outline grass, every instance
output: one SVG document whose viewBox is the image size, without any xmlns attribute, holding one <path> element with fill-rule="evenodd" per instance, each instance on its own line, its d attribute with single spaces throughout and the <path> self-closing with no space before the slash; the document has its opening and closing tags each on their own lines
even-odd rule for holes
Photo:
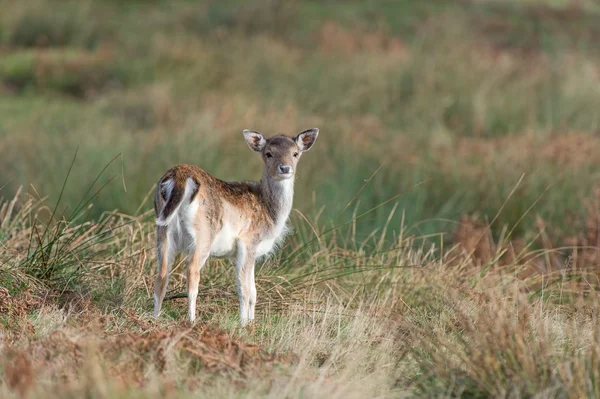
<svg viewBox="0 0 600 399">
<path fill-rule="evenodd" d="M 301 187 L 295 203 L 304 213 L 325 206 L 324 218 L 331 219 L 377 168 L 384 166 L 363 192 L 361 203 L 366 209 L 404 191 L 400 204 L 411 224 L 420 223 L 424 234 L 450 229 L 434 220 L 456 220 L 465 213 L 481 212 L 491 218 L 522 173 L 526 173 L 525 195 L 514 196 L 498 225 L 513 224 L 550 183 L 551 189 L 520 226 L 519 234 L 531 232 L 537 214 L 552 225 L 559 225 L 569 213 L 579 213 L 580 204 L 597 182 L 595 171 L 598 123 L 597 59 L 595 26 L 586 23 L 596 12 L 586 6 L 575 12 L 560 6 L 440 2 L 435 5 L 382 2 L 381 9 L 353 1 L 343 7 L 303 1 L 292 6 L 276 1 L 240 6 L 237 2 L 203 3 L 186 2 L 114 4 L 60 2 L 55 13 L 42 11 L 48 4 L 41 0 L 34 9 L 16 5 L 9 7 L 13 13 L 46 21 L 20 25 L 7 14 L 4 18 L 0 75 L 10 100 L 0 106 L 0 145 L 13 149 L 0 166 L 7 176 L 14 176 L 7 189 L 11 196 L 21 184 L 30 184 L 55 199 L 60 178 L 48 171 L 67 170 L 70 154 L 77 148 L 87 162 L 75 170 L 64 198 L 69 205 L 78 200 L 77 188 L 119 153 L 124 161 L 109 171 L 126 183 L 110 185 L 95 202 L 93 216 L 115 209 L 131 214 L 165 169 L 180 161 L 198 164 L 223 179 L 251 179 L 260 176 L 260 162 L 247 152 L 238 132 L 248 127 L 272 134 L 281 131 L 291 133 L 317 124 L 323 133 L 311 159 L 307 156 L 300 171 Z M 389 208 L 376 212 L 361 233 L 363 237 L 386 221 Z M 59 37 L 49 43 L 14 39 L 24 26 L 31 26 L 33 37 Z M 561 149 L 571 134 L 581 135 L 584 147 Z M 80 15 L 97 15 L 95 24 L 82 26 Z M 543 41 L 535 41 L 538 30 L 528 31 L 534 25 L 543 30 Z M 237 168 L 239 159 L 249 160 L 248 171 Z M 411 186 L 421 181 L 432 181 L 413 190 Z M 42 32 L 55 26 L 63 33 Z"/>
<path fill-rule="evenodd" d="M 403 229 L 393 242 L 385 242 L 386 233 L 379 232 L 366 242 L 358 242 L 354 224 L 332 231 L 298 217 L 293 218 L 297 231 L 279 254 L 257 266 L 258 320 L 248 329 L 239 328 L 232 268 L 223 260 L 211 260 L 204 269 L 200 285 L 199 322 L 191 326 L 182 321 L 186 311 L 185 299 L 167 301 L 162 318 L 152 318 L 153 232 L 150 214 L 134 217 L 113 213 L 96 222 L 72 219 L 49 224 L 41 234 L 36 216 L 47 212 L 42 203 L 26 202 L 21 210 L 4 211 L 5 225 L 1 273 L 0 308 L 3 337 L 3 395 L 125 397 L 172 395 L 178 396 L 315 396 L 319 397 L 416 396 L 520 397 L 525 396 L 579 397 L 597 395 L 596 351 L 599 337 L 597 330 L 597 270 L 591 263 L 575 262 L 568 269 L 552 270 L 552 262 L 562 258 L 548 249 L 541 255 L 528 248 L 507 261 L 503 249 L 486 240 L 475 229 L 458 245 L 443 249 Z M 497 254 L 478 267 L 478 251 L 469 251 L 467 240 L 487 243 Z M 185 263 L 178 263 L 172 272 L 171 293 L 183 291 Z M 524 270 L 547 267 L 547 271 L 523 274 Z M 343 236 L 347 237 L 345 246 L 338 243 Z"/>
<path fill-rule="evenodd" d="M 108 87 L 123 86 L 127 79 L 125 73 L 116 66 L 109 51 L 92 53 L 75 51 L 53 50 L 41 50 L 31 51 L 27 50 L 7 55 L 0 66 L 0 80 L 9 90 L 20 92 L 28 90 L 47 91 L 55 91 L 59 93 L 75 97 L 85 97 Z"/>
<path fill-rule="evenodd" d="M 0 396 L 8 397 L 392 397 L 598 397 L 598 241 L 600 220 L 598 110 L 600 102 L 597 7 L 593 2 L 549 1 L 324 2 L 154 1 L 0 1 L 0 64 L 0 193 Z M 231 265 L 222 260 L 211 260 L 202 272 L 198 324 L 185 323 L 185 299 L 168 300 L 162 318 L 152 319 L 151 295 L 155 268 L 153 216 L 148 198 L 158 178 L 175 163 L 193 163 L 226 180 L 259 178 L 262 165 L 242 141 L 242 129 L 293 133 L 314 126 L 322 131 L 317 144 L 300 164 L 292 222 L 294 229 L 281 251 L 257 266 L 258 320 L 250 329 L 239 328 Z M 174 268 L 168 296 L 185 291 L 184 261 Z"/>
</svg>

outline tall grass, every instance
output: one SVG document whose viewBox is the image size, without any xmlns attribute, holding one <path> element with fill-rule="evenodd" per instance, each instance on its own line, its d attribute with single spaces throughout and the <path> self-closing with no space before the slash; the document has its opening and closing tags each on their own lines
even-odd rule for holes
<svg viewBox="0 0 600 399">
<path fill-rule="evenodd" d="M 523 211 L 551 185 L 538 205 L 519 226 L 519 235 L 533 231 L 536 214 L 552 225 L 560 225 L 569 214 L 576 213 L 598 177 L 594 172 L 598 151 L 596 106 L 599 102 L 596 63 L 598 55 L 588 45 L 596 33 L 593 27 L 572 28 L 592 15 L 586 8 L 573 15 L 562 9 L 539 15 L 536 6 L 463 5 L 441 2 L 439 6 L 405 6 L 380 14 L 370 6 L 354 4 L 339 14 L 334 6 L 299 2 L 291 12 L 274 1 L 242 14 L 234 3 L 200 5 L 174 2 L 164 9 L 157 5 L 136 3 L 121 7 L 111 3 L 66 3 L 51 6 L 96 15 L 101 25 L 111 24 L 110 34 L 100 29 L 94 32 L 100 50 L 89 50 L 65 39 L 60 49 L 32 51 L 5 43 L 0 65 L 8 85 L 9 100 L 0 109 L 0 143 L 7 150 L 0 166 L 7 176 L 15 176 L 9 184 L 11 194 L 21 185 L 31 183 L 55 200 L 61 181 L 53 171 L 67 168 L 69 155 L 77 146 L 87 162 L 72 173 L 73 182 L 82 183 L 119 152 L 124 155 L 123 171 L 128 191 L 116 184 L 109 186 L 92 211 L 94 216 L 116 209 L 132 213 L 164 170 L 181 161 L 197 164 L 223 179 L 251 179 L 260 177 L 260 162 L 245 149 L 238 132 L 250 127 L 273 134 L 281 131 L 292 134 L 306 126 L 319 126 L 323 133 L 315 150 L 302 160 L 296 205 L 309 215 L 315 203 L 325 207 L 323 217 L 331 220 L 377 168 L 384 166 L 362 193 L 360 203 L 367 209 L 403 191 L 399 204 L 410 224 L 420 223 L 423 235 L 451 228 L 439 220 L 457 220 L 461 215 L 478 211 L 490 218 L 524 172 L 527 180 L 508 206 L 499 225 L 516 223 Z M 540 23 L 552 48 L 540 44 L 524 50 L 518 40 L 499 44 L 506 24 L 524 28 Z M 372 223 L 364 226 L 363 237 L 386 221 L 390 207 L 370 215 Z M 248 18 L 255 13 L 269 20 L 282 22 L 285 28 L 265 22 L 253 28 L 235 18 Z M 52 61 L 48 70 L 30 65 L 14 69 L 10 64 L 31 58 Z M 10 81 L 25 77 L 31 90 L 12 92 Z M 69 205 L 79 200 L 77 191 L 68 187 L 63 198 Z M 64 19 L 75 31 L 81 19 L 76 12 Z M 53 14 L 40 12 L 49 4 L 40 1 L 35 14 L 47 19 Z M 13 4 L 10 12 L 33 13 L 28 7 Z M 83 101 L 64 97 L 64 92 L 83 96 Z M 14 29 L 8 16 L 3 25 L 6 31 Z M 413 190 L 409 188 L 419 181 L 432 181 Z M 551 21 L 563 17 L 563 30 Z M 566 226 L 565 236 L 576 232 Z M 249 168 L 239 168 L 241 158 Z"/>
<path fill-rule="evenodd" d="M 420 396 L 516 397 L 529 396 L 577 397 L 597 395 L 596 348 L 600 338 L 596 330 L 597 274 L 589 273 L 592 264 L 565 267 L 553 272 L 554 251 L 549 250 L 541 256 L 528 245 L 509 262 L 497 254 L 478 267 L 473 258 L 478 255 L 462 245 L 447 247 L 408 233 L 409 226 L 400 226 L 394 241 L 386 241 L 385 229 L 373 232 L 368 240 L 360 242 L 356 234 L 361 215 L 356 213 L 350 224 L 329 228 L 299 215 L 293 219 L 296 231 L 281 252 L 257 265 L 258 319 L 251 329 L 239 329 L 232 267 L 222 260 L 210 260 L 201 275 L 198 323 L 192 327 L 181 323 L 185 315 L 185 301 L 171 300 L 165 303 L 165 315 L 155 321 L 151 316 L 151 291 L 154 262 L 152 222 L 144 215 L 133 217 L 115 213 L 98 222 L 63 218 L 48 231 L 46 240 L 35 239 L 43 204 L 25 201 L 23 207 L 12 207 L 10 201 L 0 206 L 4 220 L 2 247 L 11 249 L 2 253 L 0 322 L 4 336 L 1 391 L 6 395 L 104 397 L 146 395 L 219 395 L 347 397 L 415 395 Z M 180 260 L 172 271 L 172 294 L 183 291 L 185 260 Z M 521 270 L 539 265 L 548 262 L 544 271 L 522 275 Z M 481 234 L 473 230 L 470 238 L 481 241 Z"/>
</svg>

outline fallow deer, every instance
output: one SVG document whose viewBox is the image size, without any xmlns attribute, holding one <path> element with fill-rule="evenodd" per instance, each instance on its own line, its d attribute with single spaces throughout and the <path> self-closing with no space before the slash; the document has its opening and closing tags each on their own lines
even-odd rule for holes
<svg viewBox="0 0 600 399">
<path fill-rule="evenodd" d="M 199 167 L 185 164 L 178 165 L 167 171 L 159 181 L 155 192 L 154 207 L 156 212 L 158 273 L 155 281 L 154 298 L 154 316 L 159 316 L 166 289 L 171 265 L 177 253 L 189 255 L 187 274 L 188 315 L 191 322 L 195 320 L 200 271 L 210 256 L 235 258 L 241 324 L 245 324 L 254 319 L 257 293 L 255 283 L 254 269 L 256 260 L 272 252 L 283 239 L 287 231 L 286 223 L 292 208 L 296 167 L 301 155 L 312 147 L 318 135 L 319 129 L 308 129 L 293 137 L 282 135 L 266 138 L 259 132 L 244 129 L 243 134 L 249 147 L 260 154 L 264 163 L 263 177 L 257 182 L 228 182 L 217 179 Z"/>
</svg>

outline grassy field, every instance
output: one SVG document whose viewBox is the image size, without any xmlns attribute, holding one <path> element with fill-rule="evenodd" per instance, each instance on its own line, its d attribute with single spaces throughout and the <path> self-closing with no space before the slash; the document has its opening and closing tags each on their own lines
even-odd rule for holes
<svg viewBox="0 0 600 399">
<path fill-rule="evenodd" d="M 600 24 L 600 7 L 595 1 L 390 0 L 362 1 L 142 1 L 0 0 L 0 241 L 0 396 L 7 397 L 392 397 L 600 397 L 600 345 L 598 279 L 600 268 Z M 178 163 L 192 163 L 225 180 L 259 179 L 262 165 L 243 140 L 242 129 L 293 134 L 310 127 L 320 127 L 319 141 L 300 163 L 292 222 L 294 230 L 281 251 L 257 266 L 258 320 L 250 328 L 239 328 L 231 265 L 212 259 L 202 272 L 198 324 L 185 323 L 185 299 L 170 300 L 161 319 L 151 318 L 151 296 L 155 264 L 153 216 L 148 198 L 164 170 Z M 169 295 L 184 291 L 185 262 L 173 270 Z"/>
</svg>

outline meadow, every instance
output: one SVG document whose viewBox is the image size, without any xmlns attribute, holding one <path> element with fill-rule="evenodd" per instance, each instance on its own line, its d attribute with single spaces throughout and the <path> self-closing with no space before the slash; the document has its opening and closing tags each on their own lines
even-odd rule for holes
<svg viewBox="0 0 600 399">
<path fill-rule="evenodd" d="M 144 1 L 0 0 L 0 271 L 0 396 L 7 397 L 404 397 L 600 397 L 599 265 L 600 261 L 600 46 L 600 6 L 593 1 L 393 0 L 357 1 Z M 231 264 L 211 259 L 201 274 L 198 323 L 187 324 L 185 298 L 170 299 L 161 318 L 153 319 L 151 296 L 155 266 L 152 189 L 165 170 L 178 163 L 195 163 L 223 180 L 259 179 L 262 163 L 243 141 L 242 129 L 291 134 L 316 126 L 321 133 L 313 149 L 299 163 L 291 235 L 279 252 L 257 265 L 258 317 L 252 327 L 240 328 Z M 184 292 L 186 263 L 182 259 L 173 270 L 168 297 Z"/>
</svg>

